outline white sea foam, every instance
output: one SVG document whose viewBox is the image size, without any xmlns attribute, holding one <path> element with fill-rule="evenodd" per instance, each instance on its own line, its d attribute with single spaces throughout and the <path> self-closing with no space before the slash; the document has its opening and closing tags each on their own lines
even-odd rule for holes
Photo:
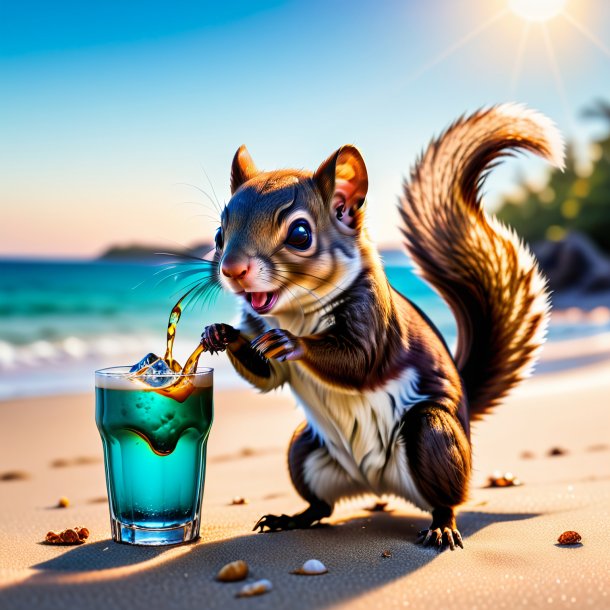
<svg viewBox="0 0 610 610">
<path fill-rule="evenodd" d="M 83 393 L 93 393 L 95 385 L 94 371 L 117 365 L 130 365 L 138 361 L 144 353 L 161 347 L 158 337 L 139 335 L 132 335 L 123 345 L 129 348 L 113 354 L 104 354 L 94 348 L 94 340 L 88 341 L 75 337 L 52 343 L 56 355 L 51 359 L 41 357 L 43 352 L 48 353 L 48 348 L 31 350 L 31 345 L 15 346 L 0 340 L 0 401 L 19 397 Z M 245 381 L 239 377 L 224 354 L 213 355 L 203 354 L 200 361 L 201 367 L 214 367 L 213 384 L 215 389 L 225 389 L 250 387 Z M 183 363 L 192 346 L 187 344 L 184 349 L 179 350 L 179 362 Z M 198 383 L 205 385 L 210 385 L 209 377 L 200 377 Z M 122 387 L 127 383 L 134 390 L 133 383 L 124 381 Z M 118 340 L 118 335 L 112 338 Z"/>
<path fill-rule="evenodd" d="M 7 369 L 14 367 L 15 363 L 15 348 L 10 344 L 4 341 L 0 341 L 0 371 L 4 368 Z"/>
<path fill-rule="evenodd" d="M 113 334 L 109 335 L 81 338 L 73 335 L 54 341 L 40 339 L 29 343 L 15 345 L 5 341 L 0 341 L 0 373 L 17 368 L 36 368 L 51 363 L 60 363 L 65 364 L 70 362 L 89 359 L 104 360 L 111 358 L 116 362 L 130 362 L 140 354 L 144 352 L 154 343 L 158 343 L 158 339 L 149 335 L 124 335 Z"/>
<path fill-rule="evenodd" d="M 44 340 L 38 340 L 31 344 L 30 347 L 31 352 L 34 357 L 44 361 L 45 360 L 51 360 L 55 358 L 57 354 L 57 350 L 55 346 L 49 342 Z"/>
<path fill-rule="evenodd" d="M 71 336 L 65 339 L 61 342 L 61 346 L 66 355 L 78 360 L 83 358 L 87 355 L 88 351 L 88 347 L 85 341 L 77 337 Z"/>
<path fill-rule="evenodd" d="M 4 339 L 0 340 L 0 400 L 18 397 L 56 394 L 92 392 L 94 387 L 93 371 L 119 364 L 131 365 L 136 362 L 147 352 L 162 349 L 164 344 L 163 333 L 138 332 L 124 335 L 116 333 L 86 337 L 72 334 L 56 340 L 40 339 L 28 343 L 17 345 Z M 250 386 L 233 370 L 225 354 L 213 355 L 203 354 L 199 364 L 214 367 L 214 385 L 215 389 L 245 388 Z M 595 334 L 609 329 L 607 323 L 599 325 L 589 324 L 551 324 L 550 340 Z M 179 361 L 183 363 L 193 344 L 185 343 L 179 352 Z"/>
</svg>

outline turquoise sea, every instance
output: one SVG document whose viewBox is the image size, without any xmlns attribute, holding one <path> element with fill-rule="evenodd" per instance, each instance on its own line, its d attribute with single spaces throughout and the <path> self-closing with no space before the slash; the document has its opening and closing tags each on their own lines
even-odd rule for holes
<svg viewBox="0 0 610 610">
<path fill-rule="evenodd" d="M 166 260 L 162 265 L 135 263 L 88 261 L 0 260 L 0 399 L 18 396 L 88 391 L 93 387 L 93 370 L 101 367 L 134 363 L 147 352 L 163 353 L 167 318 L 171 309 L 193 277 L 182 279 L 174 273 L 180 269 L 168 269 Z M 385 268 L 393 285 L 419 305 L 431 317 L 451 345 L 455 339 L 454 323 L 450 312 L 438 295 L 415 276 L 406 259 L 394 254 Z M 213 304 L 198 304 L 186 309 L 178 328 L 175 353 L 183 360 L 194 348 L 205 325 L 214 322 L 232 322 L 236 315 L 236 303 L 232 295 L 220 293 Z M 223 356 L 203 358 L 201 364 L 216 367 L 216 385 L 226 386 L 240 383 Z M 562 325 L 551 327 L 550 339 L 593 333 L 600 328 Z"/>
</svg>

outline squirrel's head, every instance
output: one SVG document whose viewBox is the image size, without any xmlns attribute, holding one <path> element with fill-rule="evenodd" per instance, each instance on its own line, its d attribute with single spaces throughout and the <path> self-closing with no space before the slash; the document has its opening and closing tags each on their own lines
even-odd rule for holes
<svg viewBox="0 0 610 610">
<path fill-rule="evenodd" d="M 346 288 L 360 271 L 365 199 L 368 186 L 367 171 L 361 154 L 354 146 L 346 145 L 337 150 L 313 173 L 300 170 L 258 171 L 245 146 L 239 148 L 233 160 L 231 172 L 232 197 L 224 209 L 216 236 L 216 259 L 219 263 L 219 274 L 224 287 L 244 297 L 256 313 L 272 315 L 293 311 L 307 312 L 317 309 L 337 291 Z"/>
</svg>

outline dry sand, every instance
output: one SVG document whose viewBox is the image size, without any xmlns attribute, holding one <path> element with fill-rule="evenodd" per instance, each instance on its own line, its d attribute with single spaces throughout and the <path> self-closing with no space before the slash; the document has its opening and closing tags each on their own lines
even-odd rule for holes
<svg viewBox="0 0 610 610">
<path fill-rule="evenodd" d="M 474 431 L 475 470 L 471 500 L 462 507 L 458 520 L 466 549 L 441 553 L 414 545 L 415 533 L 429 523 L 429 516 L 402 502 L 391 499 L 386 513 L 369 513 L 363 509 L 375 502 L 369 498 L 340 505 L 330 521 L 331 527 L 274 534 L 253 534 L 251 528 L 261 514 L 297 511 L 304 506 L 290 485 L 285 464 L 285 449 L 291 433 L 302 418 L 287 392 L 264 396 L 245 390 L 219 392 L 216 398 L 216 419 L 210 440 L 202 538 L 196 544 L 160 549 L 115 545 L 110 539 L 101 446 L 94 422 L 93 395 L 16 400 L 0 404 L 0 474 L 23 473 L 26 479 L 0 481 L 0 605 L 2 609 L 160 608 L 438 608 L 610 608 L 610 508 L 610 335 L 546 346 L 540 371 Z M 220 565 L 239 558 L 249 561 L 254 577 L 271 579 L 275 590 L 260 598 L 234 599 L 239 584 L 219 584 L 212 579 Z M 79 547 L 52 547 L 40 543 L 47 531 L 81 524 L 91 529 L 91 540 Z M 521 488 L 484 489 L 487 476 L 496 469 L 513 472 L 525 482 Z M 310 558 L 319 558 L 329 567 L 329 574 L 316 577 L 293 576 L 288 572 Z M 582 534 L 583 545 L 569 548 L 556 546 L 557 535 L 572 528 Z M 246 496 L 250 504 L 230 507 L 233 496 Z M 70 508 L 53 508 L 61 495 L 70 498 Z M 564 456 L 547 455 L 554 446 L 565 450 Z M 390 558 L 380 556 L 389 549 Z"/>
</svg>

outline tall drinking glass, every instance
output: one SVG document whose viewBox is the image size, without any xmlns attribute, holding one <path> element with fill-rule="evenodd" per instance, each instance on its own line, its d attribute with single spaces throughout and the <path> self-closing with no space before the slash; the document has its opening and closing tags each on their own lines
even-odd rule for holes
<svg viewBox="0 0 610 610">
<path fill-rule="evenodd" d="M 199 537 L 201 511 L 205 474 L 206 445 L 213 418 L 213 368 L 198 368 L 196 372 L 186 375 L 178 373 L 171 376 L 174 381 L 183 381 L 191 392 L 181 401 L 158 392 L 156 387 L 167 383 L 167 374 L 157 381 L 149 374 L 145 382 L 135 381 L 129 367 L 123 366 L 96 371 L 96 422 L 103 443 L 112 535 L 116 542 L 144 545 L 165 545 L 191 541 Z"/>
</svg>

